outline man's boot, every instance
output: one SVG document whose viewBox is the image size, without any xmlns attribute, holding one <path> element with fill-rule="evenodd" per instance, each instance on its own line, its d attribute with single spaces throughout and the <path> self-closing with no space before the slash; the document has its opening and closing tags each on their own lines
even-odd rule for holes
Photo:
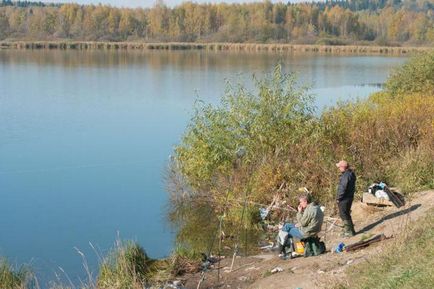
<svg viewBox="0 0 434 289">
<path fill-rule="evenodd" d="M 345 237 L 351 237 L 355 235 L 354 225 L 353 224 L 351 220 L 344 220 L 343 222 L 344 228 L 342 236 Z"/>
<path fill-rule="evenodd" d="M 354 230 L 354 225 L 351 219 L 350 223 L 350 227 L 349 228 L 351 232 L 352 236 L 356 235 L 355 228 Z"/>
</svg>

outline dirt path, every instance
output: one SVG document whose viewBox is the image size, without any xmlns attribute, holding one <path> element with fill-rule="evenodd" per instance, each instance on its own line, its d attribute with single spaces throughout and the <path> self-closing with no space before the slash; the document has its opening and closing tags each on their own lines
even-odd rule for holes
<svg viewBox="0 0 434 289">
<path fill-rule="evenodd" d="M 391 238 L 354 252 L 340 254 L 328 252 L 320 256 L 305 258 L 301 257 L 289 260 L 280 260 L 275 253 L 268 253 L 246 258 L 236 258 L 233 271 L 229 273 L 230 258 L 221 261 L 220 268 L 220 279 L 217 281 L 217 269 L 205 273 L 205 279 L 201 284 L 200 288 L 249 288 L 253 289 L 272 288 L 286 288 L 291 289 L 302 288 L 307 289 L 324 288 L 329 280 L 342 277 L 346 268 L 365 260 L 381 251 L 394 238 Z M 357 235 L 351 238 L 339 238 L 340 228 L 328 226 L 326 236 L 324 236 L 325 226 L 323 226 L 322 241 L 326 237 L 326 246 L 328 251 L 341 242 L 348 244 L 354 243 L 364 238 L 383 233 L 388 237 L 398 236 L 408 224 L 425 215 L 428 210 L 434 207 L 434 191 L 424 191 L 417 194 L 415 198 L 400 209 L 393 207 L 378 208 L 365 205 L 359 202 L 354 203 L 352 216 L 356 227 Z M 200 273 L 188 277 L 184 288 L 196 288 L 200 279 Z M 271 274 L 270 270 L 278 266 L 282 268 L 282 272 Z"/>
</svg>

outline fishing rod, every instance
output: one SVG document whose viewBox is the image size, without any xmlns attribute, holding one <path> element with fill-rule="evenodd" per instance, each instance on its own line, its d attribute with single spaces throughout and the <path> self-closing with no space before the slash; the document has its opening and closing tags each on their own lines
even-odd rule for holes
<svg viewBox="0 0 434 289">
<path fill-rule="evenodd" d="M 286 207 L 274 205 L 273 202 L 271 205 L 267 205 L 262 203 L 246 200 L 238 199 L 234 199 L 230 201 L 242 205 L 244 205 L 244 203 L 248 203 L 254 205 L 264 207 L 270 209 L 275 209 L 292 212 L 298 212 L 298 210 L 294 207 L 290 205 L 286 205 Z M 218 201 L 214 199 L 212 199 L 207 196 L 196 196 L 194 197 L 190 197 L 190 201 L 199 201 L 199 199 L 203 199 L 208 202 L 211 203 L 218 203 Z"/>
<path fill-rule="evenodd" d="M 245 202 L 254 205 L 259 206 L 265 208 L 268 210 L 275 209 L 289 212 L 296 213 L 298 212 L 298 209 L 288 204 L 286 207 L 274 205 L 273 204 L 269 205 L 268 205 L 261 203 L 247 200 L 236 199 L 232 200 L 231 201 L 243 206 Z M 332 218 L 328 217 L 325 217 L 324 222 L 329 223 L 333 226 L 340 227 L 338 228 L 343 228 L 343 226 L 338 224 L 336 224 L 337 219 Z M 199 197 L 211 203 L 217 203 L 217 200 L 212 199 L 206 196 L 196 196 L 197 199 Z M 190 199 L 190 201 L 199 201 L 198 199 L 194 200 L 195 199 Z M 226 204 L 224 205 L 227 205 L 227 201 Z"/>
</svg>

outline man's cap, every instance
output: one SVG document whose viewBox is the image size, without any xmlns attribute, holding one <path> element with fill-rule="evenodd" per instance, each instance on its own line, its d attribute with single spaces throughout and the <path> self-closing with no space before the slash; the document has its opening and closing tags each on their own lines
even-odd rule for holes
<svg viewBox="0 0 434 289">
<path fill-rule="evenodd" d="M 342 167 L 347 168 L 348 166 L 348 162 L 344 160 L 340 160 L 337 164 L 336 162 L 336 167 L 339 167 L 337 168 Z"/>
</svg>

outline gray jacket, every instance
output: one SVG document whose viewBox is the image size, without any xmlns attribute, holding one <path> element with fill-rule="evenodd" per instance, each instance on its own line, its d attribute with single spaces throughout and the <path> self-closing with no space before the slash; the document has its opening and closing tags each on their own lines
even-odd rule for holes
<svg viewBox="0 0 434 289">
<path fill-rule="evenodd" d="M 296 217 L 300 225 L 299 229 L 305 237 L 309 237 L 314 236 L 321 231 L 321 227 L 323 223 L 324 215 L 320 207 L 310 202 L 303 212 L 298 212 Z"/>
</svg>

